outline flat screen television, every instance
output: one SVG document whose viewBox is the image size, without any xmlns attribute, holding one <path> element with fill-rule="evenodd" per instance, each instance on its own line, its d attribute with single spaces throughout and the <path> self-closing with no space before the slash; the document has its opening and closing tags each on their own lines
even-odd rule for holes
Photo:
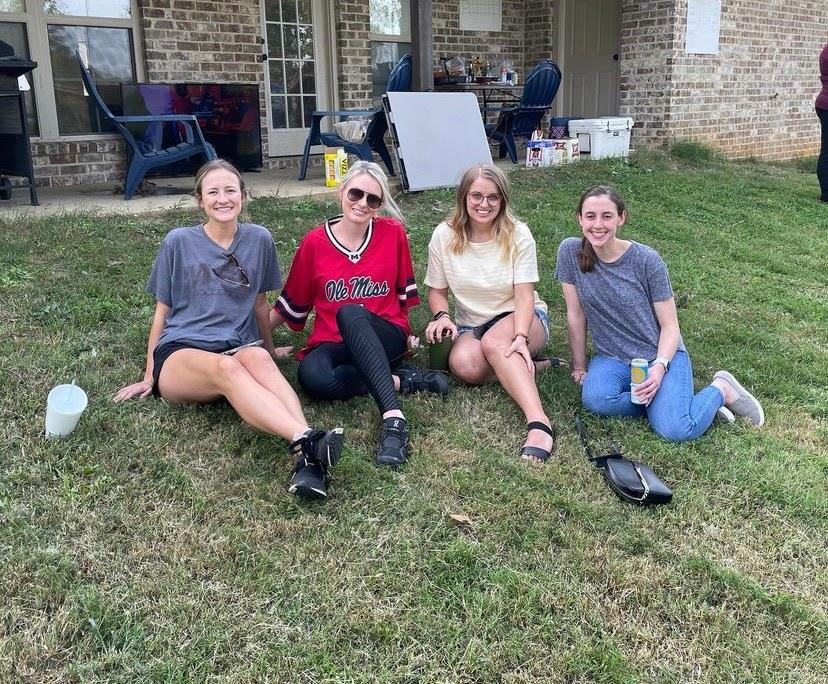
<svg viewBox="0 0 828 684">
<path fill-rule="evenodd" d="M 214 146 L 219 157 L 231 162 L 242 171 L 262 167 L 262 148 L 258 84 L 223 84 L 180 83 L 176 84 L 120 84 L 124 115 L 171 114 L 195 114 L 206 140 Z M 143 145 L 155 148 L 172 146 L 185 138 L 182 124 L 172 123 L 143 125 L 143 131 L 134 130 Z M 162 175 L 191 174 L 203 161 L 200 156 L 160 169 Z"/>
</svg>

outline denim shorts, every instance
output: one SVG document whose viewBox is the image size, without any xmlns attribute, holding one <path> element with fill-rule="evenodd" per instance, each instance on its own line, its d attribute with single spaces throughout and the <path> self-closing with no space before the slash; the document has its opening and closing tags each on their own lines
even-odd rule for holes
<svg viewBox="0 0 828 684">
<path fill-rule="evenodd" d="M 476 326 L 458 326 L 458 337 L 467 332 L 472 332 L 475 338 L 479 340 L 490 328 L 500 320 L 514 312 L 506 312 L 496 316 L 483 324 Z M 548 343 L 549 337 L 549 321 L 548 314 L 540 308 L 536 308 L 535 313 L 543 326 L 544 332 L 544 346 Z"/>
</svg>

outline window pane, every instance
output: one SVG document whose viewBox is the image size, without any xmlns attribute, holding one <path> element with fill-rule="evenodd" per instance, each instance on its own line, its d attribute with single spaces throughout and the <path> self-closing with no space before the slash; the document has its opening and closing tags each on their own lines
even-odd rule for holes
<svg viewBox="0 0 828 684">
<path fill-rule="evenodd" d="M 43 5 L 44 13 L 51 15 L 82 16 L 88 16 L 112 18 L 131 18 L 130 0 L 44 0 Z"/>
<path fill-rule="evenodd" d="M 280 3 L 279 0 L 265 0 L 265 15 L 266 21 L 280 21 L 280 11 L 279 7 Z"/>
<path fill-rule="evenodd" d="M 410 52 L 410 44 L 391 42 L 372 42 L 372 75 L 373 93 L 375 104 L 379 103 L 381 97 L 386 91 L 389 75 L 391 70 L 401 56 Z"/>
<path fill-rule="evenodd" d="M 316 97 L 303 97 L 304 119 L 304 126 L 307 127 L 311 126 L 312 113 L 316 108 Z"/>
<path fill-rule="evenodd" d="M 295 3 L 295 0 L 282 0 L 281 4 L 282 16 L 282 21 L 286 23 L 296 22 L 297 18 Z"/>
<path fill-rule="evenodd" d="M 370 28 L 370 33 L 409 38 L 410 11 L 408 0 L 369 0 Z"/>
<path fill-rule="evenodd" d="M 25 4 L 24 0 L 0 0 L 0 12 L 18 12 L 22 13 L 25 12 Z"/>
<path fill-rule="evenodd" d="M 279 58 L 283 57 L 281 32 L 279 24 L 267 23 L 267 47 L 268 55 L 272 58 Z"/>
<path fill-rule="evenodd" d="M 302 98 L 298 96 L 287 96 L 288 106 L 288 119 L 287 128 L 303 128 L 302 117 Z"/>
<path fill-rule="evenodd" d="M 274 129 L 279 128 L 286 128 L 286 112 L 285 97 L 271 97 L 272 120 L 273 118 L 272 125 Z"/>
<path fill-rule="evenodd" d="M 285 60 L 286 92 L 290 94 L 300 93 L 300 72 L 299 68 L 300 64 L 297 60 Z"/>
<path fill-rule="evenodd" d="M 301 77 L 303 94 L 311 94 L 315 93 L 315 65 L 313 61 L 302 62 L 302 73 Z"/>
<path fill-rule="evenodd" d="M 135 82 L 135 74 L 132 62 L 131 31 L 126 29 L 59 26 L 48 26 L 49 46 L 60 135 L 68 135 L 112 130 L 105 122 L 91 96 L 85 95 L 75 55 L 79 45 L 85 45 L 90 70 L 97 83 L 98 89 L 104 101 L 115 116 L 121 114 L 120 82 Z"/>
<path fill-rule="evenodd" d="M 284 51 L 285 57 L 292 58 L 299 58 L 299 52 L 297 34 L 297 26 L 283 26 L 284 46 Z"/>
<path fill-rule="evenodd" d="M 313 30 L 311 26 L 299 26 L 298 28 L 299 54 L 300 58 L 305 59 L 313 59 Z"/>
<path fill-rule="evenodd" d="M 297 4 L 298 8 L 298 12 L 297 19 L 300 24 L 313 24 L 312 15 L 312 7 L 311 0 L 298 0 Z"/>
<path fill-rule="evenodd" d="M 4 42 L 11 47 L 15 56 L 28 59 L 30 55 L 26 38 L 25 25 L 21 23 L 0 22 L 0 41 Z M 30 137 L 40 135 L 37 123 L 36 107 L 33 94 L 33 81 L 32 77 L 33 71 L 25 75 L 29 85 L 30 90 L 25 93 L 24 97 L 27 114 L 27 119 Z M 17 112 L 17 103 L 9 98 L 5 101 L 14 107 Z"/>
<path fill-rule="evenodd" d="M 283 73 L 283 62 L 280 60 L 270 60 L 269 65 L 270 87 L 271 94 L 285 94 L 285 81 Z"/>
</svg>

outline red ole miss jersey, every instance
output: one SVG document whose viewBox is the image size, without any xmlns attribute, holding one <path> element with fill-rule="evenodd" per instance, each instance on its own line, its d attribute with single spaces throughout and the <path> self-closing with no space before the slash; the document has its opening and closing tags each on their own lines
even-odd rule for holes
<svg viewBox="0 0 828 684">
<path fill-rule="evenodd" d="M 364 240 L 356 250 L 352 251 L 337 241 L 330 227 L 342 217 L 336 217 L 310 231 L 302 240 L 292 263 L 288 277 L 274 308 L 294 331 L 302 330 L 311 311 L 315 310 L 313 328 L 305 347 L 295 355 L 301 360 L 310 349 L 324 342 L 343 342 L 336 324 L 336 313 L 342 305 L 350 303 L 360 304 L 373 313 L 401 327 L 409 335 L 408 308 L 419 304 L 407 236 L 401 224 L 389 217 L 376 217 L 369 224 Z"/>
</svg>

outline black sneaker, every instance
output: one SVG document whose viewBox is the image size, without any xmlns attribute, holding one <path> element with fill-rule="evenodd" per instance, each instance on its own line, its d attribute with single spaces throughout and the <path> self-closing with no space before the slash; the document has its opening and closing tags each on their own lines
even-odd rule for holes
<svg viewBox="0 0 828 684">
<path fill-rule="evenodd" d="M 295 494 L 306 499 L 327 499 L 328 470 L 316 460 L 305 457 L 301 457 L 296 463 L 292 474 L 291 483 L 288 490 L 290 494 Z"/>
<path fill-rule="evenodd" d="M 343 443 L 343 431 L 340 427 L 326 432 L 321 430 L 310 430 L 300 438 L 290 444 L 289 449 L 292 454 L 298 457 L 293 472 L 289 492 L 308 498 L 327 498 L 328 469 L 336 464 L 340 456 Z"/>
<path fill-rule="evenodd" d="M 434 393 L 443 396 L 448 394 L 449 390 L 449 384 L 444 374 L 438 371 L 427 371 L 411 366 L 400 366 L 392 372 L 400 378 L 400 392 L 403 394 L 425 391 Z"/>
<path fill-rule="evenodd" d="M 318 461 L 328 468 L 334 467 L 338 461 L 341 454 L 344 441 L 344 433 L 342 428 L 337 428 L 324 432 L 320 430 L 313 430 L 306 436 L 309 452 L 315 455 Z"/>
<path fill-rule="evenodd" d="M 375 460 L 375 464 L 393 467 L 398 467 L 406 463 L 409 440 L 407 421 L 402 418 L 392 417 L 383 420 L 380 436 L 380 445 Z"/>
</svg>

